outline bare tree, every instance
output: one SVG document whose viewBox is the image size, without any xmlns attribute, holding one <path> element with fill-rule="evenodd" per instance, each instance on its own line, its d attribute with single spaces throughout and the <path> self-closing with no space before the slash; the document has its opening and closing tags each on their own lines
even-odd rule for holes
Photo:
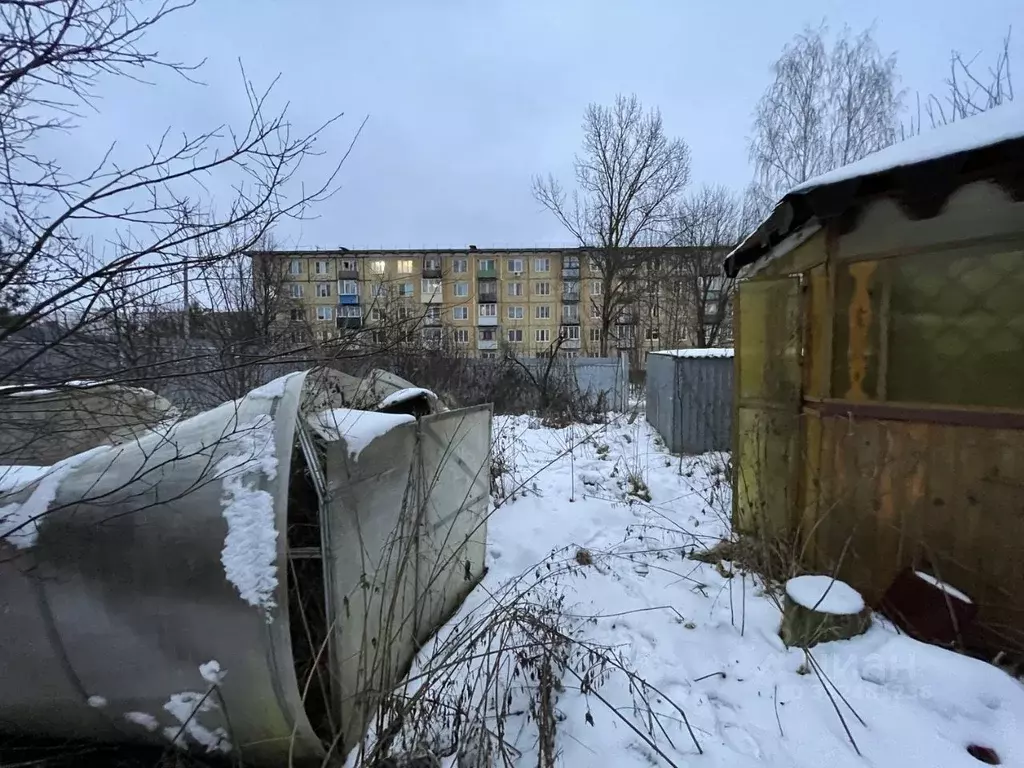
<svg viewBox="0 0 1024 768">
<path fill-rule="evenodd" d="M 667 137 L 659 110 L 645 111 L 637 96 L 618 96 L 610 108 L 591 103 L 585 114 L 583 125 L 584 138 L 582 152 L 573 160 L 577 187 L 569 196 L 555 176 L 534 179 L 533 191 L 539 203 L 552 212 L 578 243 L 590 250 L 591 270 L 602 280 L 602 292 L 597 304 L 601 331 L 600 353 L 607 356 L 610 331 L 622 314 L 630 311 L 643 289 L 637 280 L 645 255 L 638 248 L 658 243 L 678 197 L 690 179 L 690 152 L 685 140 Z"/>
<path fill-rule="evenodd" d="M 773 67 L 774 79 L 759 101 L 755 110 L 754 135 L 750 145 L 750 157 L 755 166 L 756 183 L 762 209 L 797 185 L 813 177 L 855 161 L 894 142 L 897 137 L 902 94 L 897 88 L 896 55 L 882 55 L 869 29 L 855 36 L 846 27 L 829 48 L 825 25 L 817 29 L 807 28 L 786 46 Z"/>
<path fill-rule="evenodd" d="M 979 54 L 966 60 L 961 52 L 955 50 L 950 53 L 949 74 L 944 82 L 946 94 L 939 96 L 932 94 L 925 100 L 923 111 L 931 127 L 934 128 L 964 119 L 1012 101 L 1014 97 L 1011 64 L 1011 28 L 1004 37 L 993 64 L 981 74 L 976 66 Z M 904 136 L 919 134 L 923 130 L 922 107 L 919 97 L 916 115 L 912 115 L 909 126 L 904 128 Z"/>
<path fill-rule="evenodd" d="M 44 155 L 50 134 L 72 130 L 76 110 L 92 105 L 94 90 L 107 78 L 137 78 L 150 69 L 162 69 L 189 78 L 193 67 L 164 59 L 142 47 L 147 32 L 171 14 L 186 10 L 192 2 L 152 4 L 134 0 L 0 0 L 0 305 L 14 305 L 0 329 L 0 345 L 37 325 L 51 323 L 60 328 L 35 350 L 0 368 L 0 379 L 20 376 L 36 359 L 91 330 L 108 331 L 112 322 L 135 315 L 130 303 L 149 308 L 167 304 L 189 269 L 203 270 L 253 247 L 278 220 L 302 216 L 309 206 L 331 194 L 340 161 L 328 167 L 321 180 L 289 194 L 301 161 L 318 153 L 314 143 L 333 118 L 311 134 L 293 135 L 285 113 L 268 113 L 269 91 L 258 91 L 242 76 L 250 112 L 240 132 L 223 127 L 175 138 L 169 131 L 137 160 L 115 157 L 114 144 L 85 174 L 73 175 L 55 158 Z M 218 185 L 232 189 L 231 199 L 214 206 L 209 189 Z M 245 235 L 227 254 L 217 248 L 228 231 Z M 129 380 L 134 373 L 128 368 L 117 378 Z"/>
</svg>

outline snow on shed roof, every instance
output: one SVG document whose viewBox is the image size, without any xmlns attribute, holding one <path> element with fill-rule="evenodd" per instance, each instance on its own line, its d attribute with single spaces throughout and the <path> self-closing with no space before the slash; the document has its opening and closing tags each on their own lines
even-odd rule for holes
<svg viewBox="0 0 1024 768">
<path fill-rule="evenodd" d="M 661 350 L 651 354 L 661 354 L 681 358 L 732 358 L 734 355 L 734 349 L 730 348 L 687 348 L 689 349 Z"/>
<path fill-rule="evenodd" d="M 771 212 L 724 260 L 726 273 L 734 276 L 743 266 L 759 260 L 772 246 L 773 229 L 777 239 L 782 239 L 806 223 L 806 216 L 793 217 L 792 212 L 786 213 L 787 202 L 819 189 L 937 160 L 941 158 L 960 155 L 1011 141 L 1024 140 L 1024 102 L 1011 102 L 966 119 L 936 128 L 878 151 L 850 164 L 810 179 L 793 188 L 777 202 Z"/>
<path fill-rule="evenodd" d="M 1011 102 L 988 111 L 923 133 L 885 148 L 847 165 L 813 178 L 794 187 L 788 194 L 798 194 L 811 189 L 919 163 L 996 144 L 1005 141 L 1024 137 L 1024 101 L 1016 103 Z"/>
</svg>

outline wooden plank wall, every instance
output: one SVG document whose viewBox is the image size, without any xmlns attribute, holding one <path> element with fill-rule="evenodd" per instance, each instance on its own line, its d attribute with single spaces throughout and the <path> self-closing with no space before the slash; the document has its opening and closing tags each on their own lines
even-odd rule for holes
<svg viewBox="0 0 1024 768">
<path fill-rule="evenodd" d="M 1024 535 L 1024 431 L 824 416 L 820 418 L 821 451 L 816 504 L 804 519 L 806 534 L 811 516 L 815 521 L 808 545 L 808 565 L 827 573 L 838 567 L 839 576 L 863 592 L 868 601 L 875 604 L 901 567 L 923 567 L 970 595 L 979 605 L 979 622 L 986 626 L 986 642 L 1011 649 L 1024 650 L 1024 562 L 1019 554 Z"/>
</svg>

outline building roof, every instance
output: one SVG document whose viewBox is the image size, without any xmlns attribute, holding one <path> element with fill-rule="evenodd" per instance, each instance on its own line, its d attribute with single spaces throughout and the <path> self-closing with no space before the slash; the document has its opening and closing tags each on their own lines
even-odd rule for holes
<svg viewBox="0 0 1024 768">
<path fill-rule="evenodd" d="M 901 200 L 915 219 L 937 215 L 951 193 L 964 184 L 981 180 L 994 180 L 1011 190 L 1015 197 L 1024 195 L 1024 102 L 1011 102 L 970 118 L 937 128 L 888 147 L 851 164 L 815 177 L 795 187 L 780 200 L 771 213 L 725 260 L 726 273 L 733 276 L 742 268 L 757 261 L 784 239 L 813 218 L 822 219 L 838 216 L 860 201 L 901 191 Z"/>
<path fill-rule="evenodd" d="M 597 247 L 585 246 L 502 248 L 480 248 L 471 247 L 391 249 L 351 249 L 342 247 L 333 249 L 277 249 L 269 251 L 251 251 L 250 256 L 327 257 L 356 257 L 417 255 L 434 255 L 463 254 L 468 255 L 573 254 L 585 254 L 601 250 Z M 676 253 L 692 251 L 692 246 L 630 246 L 620 248 L 619 251 L 633 251 L 657 253 Z M 728 245 L 717 249 L 728 252 Z"/>
</svg>

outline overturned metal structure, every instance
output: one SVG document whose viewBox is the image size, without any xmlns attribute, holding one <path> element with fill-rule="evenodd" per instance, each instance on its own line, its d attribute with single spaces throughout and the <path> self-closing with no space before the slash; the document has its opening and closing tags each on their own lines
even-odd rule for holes
<svg viewBox="0 0 1024 768">
<path fill-rule="evenodd" d="M 27 735 L 178 745 L 239 755 L 248 766 L 320 763 L 327 755 L 342 760 L 364 731 L 381 697 L 404 673 L 419 647 L 456 609 L 484 572 L 491 414 L 489 406 L 445 411 L 431 394 L 385 374 L 361 380 L 324 369 L 285 376 L 241 399 L 120 445 L 103 446 L 54 466 L 46 476 L 0 497 L 0 669 L 0 729 Z"/>
</svg>

